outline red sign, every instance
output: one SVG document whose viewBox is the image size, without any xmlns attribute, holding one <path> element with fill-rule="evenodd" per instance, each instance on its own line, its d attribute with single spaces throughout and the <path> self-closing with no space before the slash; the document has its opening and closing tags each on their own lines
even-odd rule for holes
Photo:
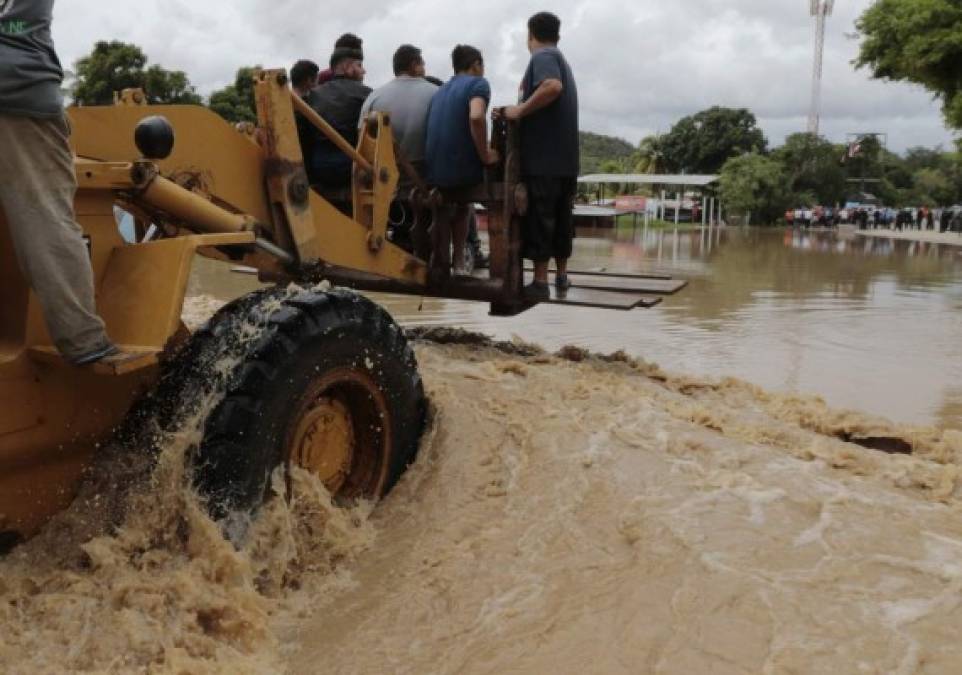
<svg viewBox="0 0 962 675">
<path fill-rule="evenodd" d="M 618 210 L 629 211 L 643 211 L 646 209 L 647 201 L 647 197 L 637 196 L 616 196 L 614 207 Z"/>
</svg>

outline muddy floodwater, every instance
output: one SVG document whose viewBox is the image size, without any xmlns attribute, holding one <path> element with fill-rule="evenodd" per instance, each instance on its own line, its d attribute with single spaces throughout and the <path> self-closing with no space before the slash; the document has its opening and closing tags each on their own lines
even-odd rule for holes
<svg viewBox="0 0 962 675">
<path fill-rule="evenodd" d="M 171 427 L 148 415 L 126 446 L 107 442 L 74 504 L 33 539 L 0 559 L 0 674 L 411 674 L 590 673 L 680 675 L 958 675 L 962 670 L 962 398 L 960 387 L 960 249 L 777 231 L 718 230 L 710 232 L 623 232 L 617 237 L 579 238 L 577 265 L 589 269 L 672 272 L 692 280 L 690 287 L 655 310 L 619 313 L 543 307 L 515 319 L 491 319 L 480 305 L 379 297 L 404 324 L 456 324 L 508 339 L 496 344 L 475 333 L 439 328 L 409 331 L 430 406 L 417 458 L 385 500 L 337 507 L 318 477 L 297 469 L 274 473 L 273 496 L 229 542 L 191 487 L 189 455 L 204 436 L 204 419 L 223 399 L 232 371 L 248 362 L 286 297 L 306 290 L 292 286 L 258 297 L 227 340 L 197 361 L 202 387 L 185 402 L 193 412 Z M 196 329 L 227 300 L 256 285 L 253 279 L 201 262 L 184 309 L 184 322 Z"/>
<path fill-rule="evenodd" d="M 817 394 L 832 405 L 864 411 L 907 423 L 962 428 L 962 247 L 863 238 L 827 232 L 795 232 L 778 229 L 646 230 L 640 227 L 611 231 L 584 231 L 577 240 L 572 268 L 629 272 L 663 272 L 690 280 L 690 286 L 655 309 L 626 312 L 543 306 L 513 319 L 492 318 L 483 304 L 382 295 L 377 297 L 403 325 L 456 325 L 506 340 L 515 336 L 554 349 L 570 343 L 605 353 L 621 349 L 671 370 L 696 375 L 735 376 L 775 391 Z M 191 292 L 228 299 L 252 286 L 220 265 L 200 263 Z"/>
</svg>

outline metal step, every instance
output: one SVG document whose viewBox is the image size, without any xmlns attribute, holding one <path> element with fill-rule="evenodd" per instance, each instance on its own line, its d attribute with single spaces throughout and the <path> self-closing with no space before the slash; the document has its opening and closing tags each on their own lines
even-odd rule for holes
<svg viewBox="0 0 962 675">
<path fill-rule="evenodd" d="M 614 277 L 583 273 L 575 273 L 569 272 L 570 280 L 573 288 L 580 288 L 621 292 L 631 292 L 643 294 L 666 295 L 673 295 L 687 286 L 688 282 L 684 280 L 668 279 L 656 279 L 644 277 Z M 549 279 L 553 285 L 555 278 L 555 273 L 549 273 Z"/>
<path fill-rule="evenodd" d="M 557 289 L 552 281 L 549 286 L 551 296 L 547 303 L 551 304 L 628 311 L 639 307 L 644 308 L 650 308 L 660 303 L 662 298 L 629 290 L 601 290 L 574 286 L 564 291 Z M 533 274 L 527 274 L 525 280 L 526 285 L 533 280 Z"/>
<path fill-rule="evenodd" d="M 561 292 L 552 284 L 550 288 L 551 298 L 547 303 L 559 305 L 587 307 L 628 311 L 638 307 L 647 308 L 653 307 L 661 302 L 662 298 L 633 293 L 619 292 L 573 287 Z"/>
<path fill-rule="evenodd" d="M 55 347 L 47 345 L 38 345 L 28 348 L 28 356 L 36 362 L 59 367 L 79 368 L 97 375 L 113 376 L 124 375 L 156 365 L 159 359 L 160 351 L 147 347 L 124 345 L 117 345 L 124 355 L 122 359 L 109 362 L 98 362 L 85 366 L 73 366 L 66 361 Z"/>
<path fill-rule="evenodd" d="M 609 272 L 604 269 L 598 270 L 568 270 L 569 276 L 580 276 L 584 275 L 608 278 L 633 279 L 644 279 L 667 280 L 674 279 L 671 275 L 663 273 L 631 273 Z M 535 271 L 532 266 L 526 266 L 523 270 L 527 273 Z M 549 272 L 553 274 L 557 271 L 551 268 Z"/>
</svg>

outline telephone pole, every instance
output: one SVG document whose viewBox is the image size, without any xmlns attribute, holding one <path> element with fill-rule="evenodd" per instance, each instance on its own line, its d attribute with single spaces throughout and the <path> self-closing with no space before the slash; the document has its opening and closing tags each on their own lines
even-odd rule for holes
<svg viewBox="0 0 962 675">
<path fill-rule="evenodd" d="M 815 18 L 816 25 L 811 107 L 808 122 L 808 132 L 815 136 L 819 135 L 823 65 L 826 19 L 832 14 L 834 6 L 834 0 L 810 0 L 810 6 L 811 16 Z"/>
</svg>

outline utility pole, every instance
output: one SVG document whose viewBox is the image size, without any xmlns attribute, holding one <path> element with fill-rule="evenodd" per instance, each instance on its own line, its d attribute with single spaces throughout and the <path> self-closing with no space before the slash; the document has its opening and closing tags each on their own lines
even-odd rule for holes
<svg viewBox="0 0 962 675">
<path fill-rule="evenodd" d="M 827 17 L 832 14 L 834 6 L 834 0 L 810 0 L 810 11 L 816 22 L 815 43 L 811 106 L 808 123 L 808 132 L 817 137 L 819 133 L 824 48 L 826 23 Z"/>
</svg>

